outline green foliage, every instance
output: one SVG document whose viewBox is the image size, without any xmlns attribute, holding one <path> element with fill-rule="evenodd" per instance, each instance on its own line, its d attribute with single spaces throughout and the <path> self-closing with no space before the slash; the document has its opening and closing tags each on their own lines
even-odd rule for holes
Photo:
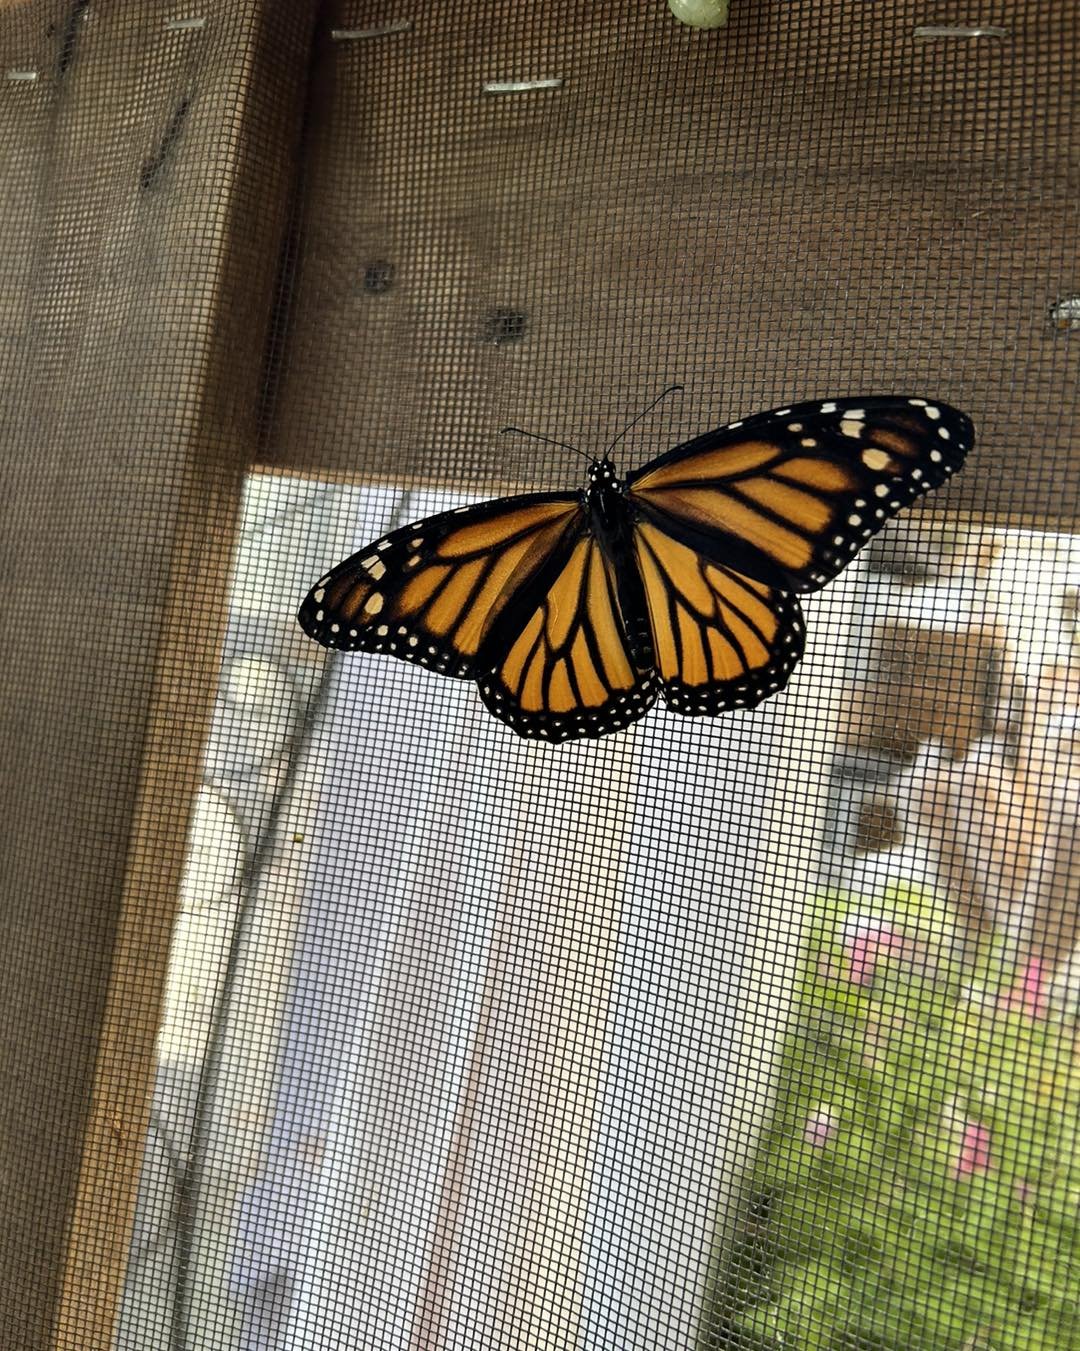
<svg viewBox="0 0 1080 1351">
<path fill-rule="evenodd" d="M 1004 995 L 1013 976 L 994 953 L 983 955 L 975 979 L 952 964 L 948 918 L 923 895 L 898 887 L 869 914 L 866 903 L 826 896 L 811 927 L 795 1014 L 782 1060 L 778 1103 L 749 1182 L 757 1216 L 727 1255 L 705 1346 L 799 1351 L 1080 1351 L 1080 1066 L 1073 1032 L 1057 1021 L 1012 1008 Z"/>
</svg>

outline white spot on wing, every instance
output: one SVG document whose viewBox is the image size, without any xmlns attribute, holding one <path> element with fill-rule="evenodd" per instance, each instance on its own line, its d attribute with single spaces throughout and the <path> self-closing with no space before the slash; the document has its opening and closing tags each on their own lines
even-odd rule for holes
<svg viewBox="0 0 1080 1351">
<path fill-rule="evenodd" d="M 862 436 L 864 426 L 864 422 L 845 417 L 840 424 L 840 429 L 841 433 L 847 436 L 857 438 Z"/>
<path fill-rule="evenodd" d="M 377 591 L 373 591 L 366 601 L 363 608 L 365 614 L 375 615 L 380 612 L 383 607 L 384 599 L 381 593 Z"/>
</svg>

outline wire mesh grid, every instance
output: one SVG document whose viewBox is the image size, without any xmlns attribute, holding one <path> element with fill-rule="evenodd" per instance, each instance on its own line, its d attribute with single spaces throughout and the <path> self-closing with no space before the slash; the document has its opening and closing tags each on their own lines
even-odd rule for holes
<svg viewBox="0 0 1080 1351">
<path fill-rule="evenodd" d="M 12 632 L 4 679 L 13 768 L 5 982 L 16 992 L 5 1055 L 4 1148 L 29 1180 L 12 1205 L 0 1340 L 30 1347 L 39 1310 L 61 1309 L 52 1344 L 123 1349 L 570 1348 L 886 1351 L 1080 1347 L 1074 1062 L 1079 558 L 1075 448 L 1075 18 L 1049 3 L 971 13 L 959 4 L 735 4 L 726 28 L 695 32 L 651 0 L 622 6 L 379 3 L 172 9 L 140 4 L 0 7 L 0 160 L 12 264 L 0 290 Z M 578 487 L 580 464 L 558 449 L 496 435 L 507 422 L 598 448 L 672 380 L 687 385 L 619 447 L 625 469 L 700 431 L 787 401 L 892 392 L 946 400 L 974 417 L 979 442 L 961 478 L 895 523 L 807 605 L 808 651 L 785 692 L 751 712 L 684 720 L 660 707 L 611 737 L 554 747 L 521 740 L 486 712 L 474 687 L 383 657 L 329 655 L 299 632 L 296 606 L 326 568 L 395 526 L 504 492 Z M 54 594 L 73 594 L 84 638 L 57 643 Z M 80 709 L 72 731 L 54 719 L 61 701 Z M 87 1193 L 111 1197 L 95 1229 Z M 104 1271 L 100 1315 L 86 1267 Z M 58 1274 L 30 1279 L 27 1251 Z"/>
</svg>

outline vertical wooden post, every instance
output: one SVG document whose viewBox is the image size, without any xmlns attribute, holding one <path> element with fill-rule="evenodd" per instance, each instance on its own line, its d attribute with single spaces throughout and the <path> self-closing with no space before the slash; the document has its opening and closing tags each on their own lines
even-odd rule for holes
<svg viewBox="0 0 1080 1351">
<path fill-rule="evenodd" d="M 0 1344 L 27 1351 L 53 1346 L 89 1351 L 110 1347 L 145 1128 L 165 959 L 216 666 L 233 523 L 244 466 L 254 457 L 260 385 L 306 75 L 314 4 L 244 0 L 201 29 L 170 29 L 163 6 L 146 1 L 74 14 L 71 33 L 49 32 L 56 8 L 35 2 L 0 14 L 0 69 L 32 69 L 37 77 L 0 85 L 0 230 L 6 261 L 0 276 L 0 508 L 6 559 L 0 584 L 0 731 L 6 748 L 0 790 L 6 837 L 0 867 L 0 1158 L 5 1220 L 0 1239 Z"/>
</svg>

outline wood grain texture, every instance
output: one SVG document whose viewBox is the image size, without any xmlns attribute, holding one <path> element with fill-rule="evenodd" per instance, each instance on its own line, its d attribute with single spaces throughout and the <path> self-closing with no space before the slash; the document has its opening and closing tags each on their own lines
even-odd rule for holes
<svg viewBox="0 0 1080 1351">
<path fill-rule="evenodd" d="M 254 451 L 263 354 L 287 203 L 310 23 L 296 6 L 261 1 L 236 5 L 207 33 L 169 33 L 166 4 L 144 0 L 124 7 L 90 7 L 70 37 L 70 7 L 38 2 L 0 17 L 0 66 L 37 69 L 34 84 L 0 84 L 0 367 L 1 735 L 5 746 L 0 792 L 6 839 L 0 862 L 0 1174 L 4 1179 L 4 1225 L 0 1240 L 0 1345 L 26 1351 L 50 1347 L 108 1348 L 145 1132 L 160 997 L 189 814 L 215 678 L 232 528 L 243 468 Z"/>
<path fill-rule="evenodd" d="M 347 7 L 351 26 L 413 18 L 412 31 L 376 42 L 322 46 L 305 153 L 306 175 L 279 403 L 264 455 L 268 463 L 330 476 L 422 480 L 481 490 L 572 484 L 578 472 L 569 457 L 495 435 L 509 421 L 596 446 L 669 380 L 685 381 L 689 393 L 630 438 L 626 461 L 644 459 L 683 435 L 789 400 L 866 393 L 927 393 L 970 411 L 980 435 L 968 472 L 927 506 L 1060 524 L 1075 521 L 1080 500 L 1080 461 L 1069 428 L 1077 409 L 1076 343 L 1049 326 L 1048 306 L 1074 283 L 1080 132 L 1069 113 L 1079 16 L 1049 0 L 1027 6 L 1002 0 L 979 20 L 1008 28 L 1007 40 L 916 40 L 926 7 L 907 0 L 864 6 L 802 0 L 735 7 L 727 28 L 707 34 L 676 24 L 662 6 L 589 6 L 560 1 L 520 9 L 482 0 L 463 10 L 381 3 Z M 498 97 L 480 92 L 486 79 L 564 76 L 562 91 Z M 486 341 L 497 309 L 524 315 L 520 341 Z M 374 260 L 394 266 L 390 289 L 367 292 L 363 275 Z M 934 23 L 970 22 L 964 6 L 951 0 L 934 8 Z"/>
</svg>

